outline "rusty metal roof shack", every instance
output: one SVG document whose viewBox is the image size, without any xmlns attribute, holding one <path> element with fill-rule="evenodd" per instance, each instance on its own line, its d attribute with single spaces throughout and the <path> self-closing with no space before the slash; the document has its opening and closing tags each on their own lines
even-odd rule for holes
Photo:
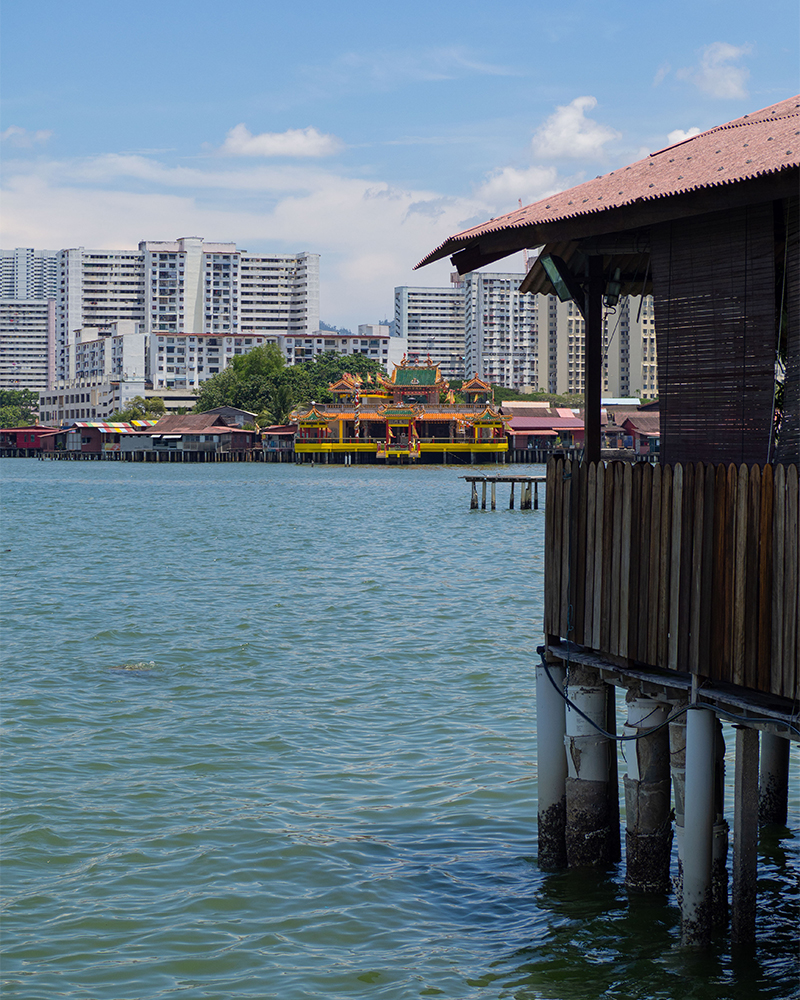
<svg viewBox="0 0 800 1000">
<path fill-rule="evenodd" d="M 556 291 L 541 262 L 548 254 L 561 258 L 586 296 L 587 340 L 587 387 L 587 458 L 593 461 L 590 393 L 595 398 L 598 458 L 602 297 L 619 267 L 622 294 L 654 294 L 662 430 L 661 463 L 698 461 L 747 463 L 800 462 L 800 168 L 800 98 L 794 97 L 651 154 L 645 159 L 450 237 L 417 266 L 448 256 L 462 275 L 525 248 L 544 247 L 521 286 L 524 291 L 551 293 Z M 773 433 L 777 361 L 784 370 L 782 424 L 777 442 Z"/>
</svg>

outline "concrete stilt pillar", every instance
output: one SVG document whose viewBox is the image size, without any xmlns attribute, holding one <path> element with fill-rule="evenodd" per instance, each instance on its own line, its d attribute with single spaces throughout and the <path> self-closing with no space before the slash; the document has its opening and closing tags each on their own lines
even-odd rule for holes
<svg viewBox="0 0 800 1000">
<path fill-rule="evenodd" d="M 776 824 L 785 826 L 787 822 L 789 755 L 789 740 L 771 733 L 763 732 L 761 746 L 760 782 L 758 813 L 760 824 Z"/>
<path fill-rule="evenodd" d="M 670 765 L 673 793 L 675 828 L 675 834 L 678 858 L 677 873 L 674 884 L 675 892 L 680 905 L 682 897 L 685 819 L 685 777 L 686 755 L 686 715 L 669 724 Z"/>
<path fill-rule="evenodd" d="M 628 773 L 624 779 L 626 807 L 626 883 L 629 888 L 649 892 L 668 892 L 672 829 L 670 815 L 670 779 L 669 736 L 665 727 L 656 732 L 628 744 Z M 634 688 L 627 692 L 628 717 L 625 731 L 626 735 L 640 734 L 662 724 L 667 717 L 667 707 L 640 695 Z"/>
<path fill-rule="evenodd" d="M 713 712 L 704 708 L 691 708 L 687 715 L 686 732 L 686 764 L 685 811 L 681 936 L 682 944 L 686 946 L 704 946 L 709 942 L 712 919 L 712 836 L 715 814 L 714 804 L 716 721 Z"/>
<path fill-rule="evenodd" d="M 610 794 L 611 754 L 614 748 L 593 726 L 569 708 L 566 715 L 566 736 L 568 775 L 566 785 L 566 839 L 567 859 L 570 867 L 601 866 L 613 863 L 619 858 L 618 803 L 615 811 L 616 794 Z M 596 670 L 582 666 L 572 666 L 569 693 L 572 701 L 592 720 L 605 730 L 607 723 L 607 689 Z"/>
<path fill-rule="evenodd" d="M 725 743 L 720 720 L 715 717 L 715 730 L 714 819 L 712 834 L 712 924 L 719 926 L 726 925 L 728 918 L 728 870 L 727 865 L 729 833 L 729 827 L 724 815 L 725 759 Z"/>
<path fill-rule="evenodd" d="M 472 481 L 471 488 L 471 496 L 470 509 L 478 509 L 478 496 L 476 483 Z"/>
<path fill-rule="evenodd" d="M 742 727 L 736 727 L 736 753 L 734 807 L 734 837 L 731 935 L 734 944 L 752 944 L 755 940 L 758 824 L 758 765 L 759 747 L 758 730 Z"/>
<path fill-rule="evenodd" d="M 548 678 L 544 667 L 540 665 L 536 671 L 538 800 L 538 861 L 540 869 L 549 870 L 565 867 L 567 862 L 565 834 L 566 820 L 566 792 L 567 762 L 565 748 L 566 716 L 565 703 Z M 564 666 L 549 665 L 550 676 L 563 691 L 565 676 Z"/>
</svg>

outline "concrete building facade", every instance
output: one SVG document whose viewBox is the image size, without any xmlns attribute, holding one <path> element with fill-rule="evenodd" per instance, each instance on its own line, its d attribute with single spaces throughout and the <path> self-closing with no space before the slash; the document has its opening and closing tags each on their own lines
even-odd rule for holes
<svg viewBox="0 0 800 1000">
<path fill-rule="evenodd" d="M 430 355 L 450 377 L 479 377 L 490 382 L 520 391 L 543 391 L 562 394 L 583 394 L 585 386 L 584 320 L 574 301 L 562 302 L 554 295 L 535 295 L 518 292 L 523 273 L 471 272 L 450 288 L 395 288 L 395 329 L 408 331 L 408 354 L 413 361 Z M 656 345 L 652 297 L 622 298 L 616 306 L 605 310 L 604 323 L 605 352 L 603 392 L 607 395 L 653 399 L 658 397 Z M 459 324 L 463 324 L 463 369 L 458 374 L 441 360 L 459 349 Z"/>
<path fill-rule="evenodd" d="M 623 298 L 612 309 L 605 309 L 603 335 L 604 341 L 603 394 L 618 397 L 636 396 L 643 399 L 656 399 L 658 394 L 656 347 L 653 302 L 651 296 Z M 574 302 L 561 302 L 554 296 L 549 296 L 548 316 L 549 320 L 549 391 L 565 394 L 582 394 L 585 389 L 585 323 Z"/>
<path fill-rule="evenodd" d="M 57 255 L 55 251 L 18 248 L 0 251 L 0 388 L 37 390 L 46 386 L 54 374 L 55 322 L 55 303 L 57 292 Z"/>
<path fill-rule="evenodd" d="M 54 298 L 2 298 L 0 302 L 0 388 L 15 390 L 25 389 L 35 391 L 46 387 L 54 376 L 55 323 L 56 307 Z"/>
<path fill-rule="evenodd" d="M 26 299 L 42 300 L 56 297 L 58 281 L 57 251 L 37 250 L 30 248 L 16 248 L 12 250 L 0 250 L 0 298 L 21 300 Z"/>
<path fill-rule="evenodd" d="M 137 250 L 108 250 L 66 249 L 57 253 L 58 273 L 56 347 L 56 378 L 68 379 L 69 349 L 84 326 L 106 331 L 117 322 L 134 321 L 148 334 L 262 338 L 311 333 L 319 327 L 319 255 L 306 253 L 282 255 L 251 254 L 238 249 L 234 243 L 207 243 L 195 236 L 169 241 L 141 241 Z"/>
<path fill-rule="evenodd" d="M 540 363 L 539 312 L 543 297 L 519 293 L 519 287 L 524 275 L 512 273 L 476 272 L 465 275 L 464 282 L 465 366 L 467 378 L 477 376 L 487 381 L 520 391 L 540 388 Z"/>
<path fill-rule="evenodd" d="M 358 336 L 353 336 L 352 332 L 321 329 L 311 335 L 278 337 L 275 341 L 289 364 L 301 363 L 312 360 L 323 353 L 330 352 L 347 355 L 356 354 L 367 356 L 378 362 L 388 373 L 393 365 L 399 364 L 407 350 L 407 343 L 403 338 L 392 336 L 388 325 L 376 324 L 363 324 L 358 326 Z"/>
<path fill-rule="evenodd" d="M 459 277 L 450 287 L 435 288 L 402 286 L 395 288 L 395 307 L 394 330 L 396 336 L 407 341 L 408 360 L 414 362 L 424 363 L 429 359 L 438 366 L 443 376 L 447 378 L 463 379 L 465 375 L 465 342 L 464 293 L 462 281 Z"/>
</svg>

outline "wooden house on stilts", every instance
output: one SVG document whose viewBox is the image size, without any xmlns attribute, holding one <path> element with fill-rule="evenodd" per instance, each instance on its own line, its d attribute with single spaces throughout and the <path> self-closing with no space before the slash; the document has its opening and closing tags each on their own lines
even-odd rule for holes
<svg viewBox="0 0 800 1000">
<path fill-rule="evenodd" d="M 620 858 L 619 800 L 614 739 L 630 737 L 624 788 L 626 811 L 626 879 L 631 888 L 659 891 L 669 888 L 672 839 L 677 837 L 682 938 L 687 946 L 706 943 L 713 925 L 728 918 L 728 822 L 721 801 L 721 719 L 735 722 L 735 781 L 731 929 L 735 941 L 746 942 L 755 936 L 758 822 L 786 822 L 789 745 L 800 738 L 800 554 L 798 482 L 800 446 L 800 98 L 792 98 L 651 154 L 648 158 L 451 237 L 421 263 L 449 256 L 462 274 L 525 248 L 542 248 L 521 288 L 575 300 L 586 321 L 586 446 L 581 463 L 551 459 L 547 469 L 544 642 L 537 679 L 539 759 L 539 860 L 545 866 L 603 864 Z M 604 310 L 622 294 L 654 296 L 661 416 L 660 465 L 600 461 L 600 413 Z M 624 734 L 615 733 L 613 685 L 625 688 L 628 713 Z"/>
</svg>

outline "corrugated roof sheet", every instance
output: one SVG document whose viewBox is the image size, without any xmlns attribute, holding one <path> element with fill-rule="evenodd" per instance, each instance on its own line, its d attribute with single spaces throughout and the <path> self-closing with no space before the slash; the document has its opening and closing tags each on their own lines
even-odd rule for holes
<svg viewBox="0 0 800 1000">
<path fill-rule="evenodd" d="M 644 202 L 659 200 L 695 191 L 728 185 L 797 168 L 800 164 L 800 96 L 796 96 L 650 154 L 647 158 L 452 236 L 424 258 L 417 267 L 452 254 L 490 234 L 517 229 L 527 229 Z M 518 247 L 538 245 L 546 241 L 540 240 Z"/>
</svg>

